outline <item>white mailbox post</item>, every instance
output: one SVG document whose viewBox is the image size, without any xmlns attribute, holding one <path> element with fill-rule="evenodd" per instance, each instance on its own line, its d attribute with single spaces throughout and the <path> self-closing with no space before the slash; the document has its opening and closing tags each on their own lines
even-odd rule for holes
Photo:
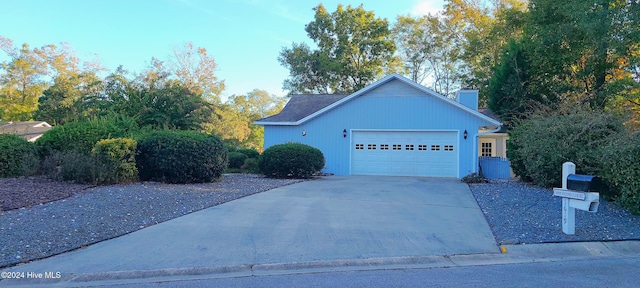
<svg viewBox="0 0 640 288">
<path fill-rule="evenodd" d="M 591 212 L 597 212 L 599 204 L 599 193 L 590 191 L 597 187 L 598 178 L 593 176 L 585 175 L 575 175 L 575 164 L 571 162 L 565 162 L 562 167 L 562 188 L 553 188 L 554 196 L 562 197 L 562 229 L 565 234 L 571 235 L 575 234 L 575 209 Z"/>
</svg>

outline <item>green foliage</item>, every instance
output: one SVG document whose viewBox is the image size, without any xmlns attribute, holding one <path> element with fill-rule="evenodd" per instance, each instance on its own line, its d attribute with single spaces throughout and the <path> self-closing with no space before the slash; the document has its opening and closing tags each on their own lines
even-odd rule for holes
<svg viewBox="0 0 640 288">
<path fill-rule="evenodd" d="M 94 182 L 98 184 L 109 184 L 131 182 L 136 181 L 138 177 L 138 172 L 135 161 L 135 155 L 137 144 L 136 140 L 125 138 L 116 138 L 114 139 L 106 139 L 98 141 L 93 147 L 92 154 L 95 158 L 97 171 L 96 172 L 96 178 Z"/>
<path fill-rule="evenodd" d="M 71 122 L 64 125 L 55 126 L 50 130 L 44 133 L 42 137 L 38 138 L 36 142 L 44 156 L 48 155 L 53 151 L 64 151 L 77 150 L 82 153 L 89 154 L 95 143 L 102 139 L 124 137 L 131 136 L 140 130 L 132 118 L 114 116 L 109 117 L 75 122 Z"/>
<path fill-rule="evenodd" d="M 549 115 L 545 114 L 536 115 L 516 126 L 510 133 L 507 149 L 507 155 L 511 162 L 514 173 L 524 180 L 530 180 L 539 185 L 548 187 L 561 185 L 561 164 L 569 161 L 576 164 L 578 173 L 585 174 L 598 175 L 602 172 L 601 161 L 602 147 L 608 144 L 611 138 L 624 131 L 621 119 L 606 113 L 587 109 L 579 109 L 564 113 L 558 112 Z"/>
<path fill-rule="evenodd" d="M 305 26 L 306 32 L 319 49 L 313 51 L 305 44 L 295 44 L 290 48 L 283 48 L 278 59 L 281 64 L 290 70 L 290 78 L 284 81 L 284 88 L 294 93 L 349 93 L 361 89 L 378 78 L 393 59 L 395 48 L 386 19 L 377 18 L 372 11 L 366 11 L 362 5 L 355 8 L 350 5 L 345 8 L 339 4 L 335 12 L 329 14 L 324 6 L 321 4 L 314 8 L 315 13 L 314 20 Z"/>
<path fill-rule="evenodd" d="M 260 173 L 259 162 L 260 161 L 256 158 L 247 158 L 241 168 L 245 173 L 258 174 Z"/>
<path fill-rule="evenodd" d="M 237 152 L 241 153 L 247 156 L 247 158 L 255 158 L 255 159 L 259 158 L 260 154 L 256 149 L 250 148 L 240 148 L 242 149 L 238 149 Z"/>
<path fill-rule="evenodd" d="M 603 166 L 601 170 L 601 176 L 606 182 L 613 193 L 617 196 L 615 199 L 621 206 L 627 208 L 631 212 L 635 214 L 640 214 L 640 160 L 640 132 L 630 136 L 623 136 L 609 144 L 604 150 L 603 157 Z"/>
<path fill-rule="evenodd" d="M 227 165 L 227 151 L 224 147 L 222 142 L 217 136 L 191 131 L 158 131 L 142 135 L 138 141 L 136 160 L 140 178 L 144 181 L 157 181 L 169 183 L 198 183 L 211 182 L 219 178 Z"/>
<path fill-rule="evenodd" d="M 53 150 L 49 155 L 45 156 L 42 165 L 43 173 L 52 179 L 59 181 L 69 181 L 77 183 L 94 183 L 96 168 L 95 158 L 90 154 L 85 151 L 73 150 L 64 150 L 66 151 Z"/>
<path fill-rule="evenodd" d="M 325 163 L 324 157 L 321 151 L 316 148 L 307 145 L 296 143 L 289 143 L 287 144 L 281 144 L 272 146 L 265 150 L 259 160 L 258 165 L 263 174 L 268 177 L 281 178 L 293 177 L 294 178 L 308 178 L 323 168 Z"/>
<path fill-rule="evenodd" d="M 229 164 L 229 168 L 236 169 L 240 169 L 242 165 L 244 165 L 245 160 L 248 158 L 245 154 L 237 152 L 232 152 L 228 154 Z"/>
<path fill-rule="evenodd" d="M 33 162 L 28 160 L 31 159 L 35 156 L 35 149 L 34 145 L 23 138 L 19 136 L 11 134 L 0 134 L 0 177 L 14 177 L 23 175 L 27 166 Z"/>
<path fill-rule="evenodd" d="M 47 122 L 56 125 L 60 125 L 87 117 L 88 111 L 85 106 L 85 102 L 87 95 L 97 95 L 102 87 L 100 79 L 92 71 L 83 73 L 70 75 L 60 75 L 56 77 L 52 86 L 46 89 L 38 100 L 38 110 L 35 111 L 33 118 L 38 120 Z"/>
</svg>

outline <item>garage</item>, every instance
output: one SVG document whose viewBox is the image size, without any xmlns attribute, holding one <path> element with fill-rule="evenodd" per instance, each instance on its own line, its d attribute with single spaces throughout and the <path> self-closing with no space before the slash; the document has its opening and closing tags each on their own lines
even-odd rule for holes
<svg viewBox="0 0 640 288">
<path fill-rule="evenodd" d="M 351 156 L 351 174 L 358 175 L 416 176 L 441 177 L 457 177 L 458 154 L 457 143 L 457 131 L 352 131 Z"/>
<path fill-rule="evenodd" d="M 462 177 L 478 171 L 479 138 L 500 127 L 502 123 L 478 111 L 478 90 L 461 90 L 456 93 L 455 100 L 439 94 L 400 75 L 393 74 L 350 94 L 294 94 L 280 113 L 255 121 L 255 124 L 264 126 L 264 148 L 283 143 L 302 143 L 319 149 L 325 158 L 323 173 L 337 175 L 375 175 L 441 177 Z"/>
</svg>

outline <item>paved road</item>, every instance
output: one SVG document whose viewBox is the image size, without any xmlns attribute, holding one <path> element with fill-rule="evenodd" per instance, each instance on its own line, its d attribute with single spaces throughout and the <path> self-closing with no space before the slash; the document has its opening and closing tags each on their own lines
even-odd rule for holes
<svg viewBox="0 0 640 288">
<path fill-rule="evenodd" d="M 305 274 L 261 276 L 233 278 L 213 279 L 116 286 L 124 288 L 159 287 L 292 287 L 492 287 L 593 287 L 597 288 L 608 287 L 637 287 L 640 280 L 640 257 L 626 258 L 627 257 L 569 261 L 498 265 L 439 268 L 336 272 Z"/>
<path fill-rule="evenodd" d="M 436 178 L 355 176 L 345 177 L 332 176 L 282 187 L 200 211 L 73 252 L 9 269 L 13 271 L 59 271 L 64 275 L 121 271 L 154 270 L 176 268 L 221 267 L 270 263 L 289 263 L 352 259 L 485 253 L 498 253 L 499 249 L 485 220 L 467 185 L 456 179 Z"/>
</svg>

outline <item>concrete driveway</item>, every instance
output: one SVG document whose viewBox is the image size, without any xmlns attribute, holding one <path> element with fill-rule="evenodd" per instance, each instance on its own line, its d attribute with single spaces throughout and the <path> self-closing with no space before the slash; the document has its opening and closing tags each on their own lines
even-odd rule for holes
<svg viewBox="0 0 640 288">
<path fill-rule="evenodd" d="M 499 249 L 480 210 L 467 186 L 456 179 L 403 177 L 350 176 L 346 177 L 331 176 L 278 188 L 207 209 L 178 218 L 114 239 L 93 245 L 87 248 L 10 269 L 24 271 L 60 271 L 64 273 L 91 273 L 112 271 L 149 270 L 172 268 L 227 266 L 245 264 L 281 263 L 411 256 L 446 255 L 484 253 L 498 253 Z"/>
</svg>

